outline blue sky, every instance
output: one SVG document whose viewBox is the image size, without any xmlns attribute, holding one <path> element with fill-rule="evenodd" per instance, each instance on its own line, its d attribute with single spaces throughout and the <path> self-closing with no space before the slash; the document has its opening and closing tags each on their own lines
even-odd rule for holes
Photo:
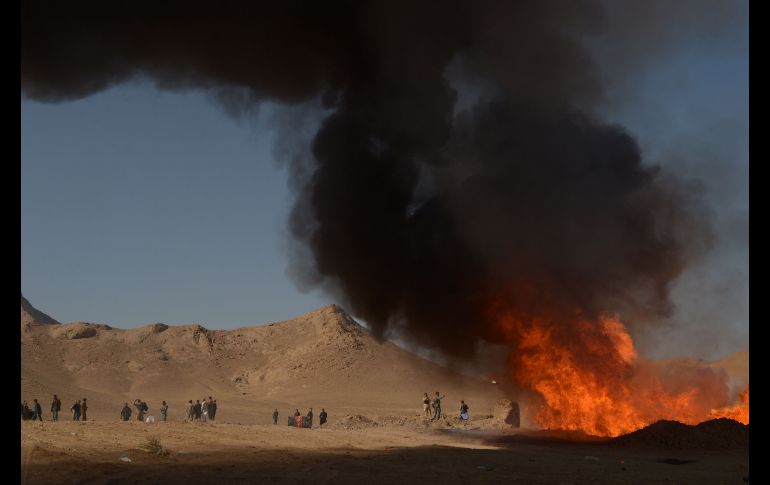
<svg viewBox="0 0 770 485">
<path fill-rule="evenodd" d="M 131 328 L 153 322 L 179 323 L 200 322 L 210 328 L 229 328 L 286 319 L 334 301 L 323 294 L 299 292 L 287 275 L 286 222 L 292 202 L 285 168 L 273 157 L 274 117 L 285 108 L 265 102 L 254 112 L 238 118 L 230 117 L 212 97 L 203 91 L 160 92 L 149 82 L 134 81 L 77 101 L 49 104 L 21 99 L 21 291 L 35 306 L 62 322 L 81 320 Z M 714 358 L 748 346 L 748 31 L 741 31 L 724 44 L 684 42 L 661 57 L 649 60 L 634 78 L 610 79 L 607 103 L 599 109 L 609 120 L 623 124 L 640 140 L 647 161 L 702 184 L 713 212 L 717 237 L 715 247 L 704 260 L 688 269 L 671 291 L 677 308 L 664 333 L 634 335 L 645 352 L 655 357 L 684 352 Z"/>
<path fill-rule="evenodd" d="M 286 276 L 286 220 L 291 204 L 285 169 L 273 160 L 269 105 L 256 116 L 239 122 L 226 116 L 211 98 L 196 90 L 183 93 L 159 92 L 150 84 L 139 82 L 117 87 L 78 101 L 54 105 L 21 100 L 22 292 L 32 303 L 61 321 L 83 320 L 131 327 L 157 321 L 170 323 L 201 322 L 216 328 L 260 323 L 288 318 L 330 302 L 329 298 L 298 292 Z"/>
</svg>

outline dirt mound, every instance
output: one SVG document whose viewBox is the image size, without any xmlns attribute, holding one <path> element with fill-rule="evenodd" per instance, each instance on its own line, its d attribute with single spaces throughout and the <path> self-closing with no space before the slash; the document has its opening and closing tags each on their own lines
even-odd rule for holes
<svg viewBox="0 0 770 485">
<path fill-rule="evenodd" d="M 721 418 L 703 422 L 695 426 L 685 424 L 675 421 L 661 420 L 634 432 L 614 438 L 611 442 L 620 445 L 670 448 L 681 449 L 712 449 L 716 450 L 737 449 L 748 447 L 749 426 L 727 418 Z"/>
<path fill-rule="evenodd" d="M 371 428 L 379 426 L 377 422 L 362 415 L 357 414 L 353 415 L 347 415 L 342 418 L 331 425 L 329 427 L 333 429 L 339 429 L 354 430 Z"/>
<path fill-rule="evenodd" d="M 498 421 L 500 425 L 504 425 L 515 428 L 520 428 L 520 409 L 518 403 L 516 403 L 506 399 L 501 399 L 495 403 L 493 414 L 495 420 Z"/>
<path fill-rule="evenodd" d="M 333 429 L 345 429 L 390 428 L 400 427 L 415 430 L 442 430 L 457 428 L 472 430 L 487 429 L 499 429 L 509 427 L 504 425 L 498 420 L 493 419 L 493 415 L 479 415 L 466 422 L 456 416 L 443 415 L 437 420 L 428 419 L 421 414 L 399 415 L 379 415 L 371 417 L 358 414 L 350 414 L 327 426 Z"/>
</svg>

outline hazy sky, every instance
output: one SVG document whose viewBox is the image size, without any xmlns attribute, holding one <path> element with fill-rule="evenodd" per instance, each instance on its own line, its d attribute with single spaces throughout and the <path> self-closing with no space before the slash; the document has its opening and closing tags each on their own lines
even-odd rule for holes
<svg viewBox="0 0 770 485">
<path fill-rule="evenodd" d="M 285 168 L 273 158 L 273 117 L 283 107 L 262 103 L 257 112 L 237 119 L 229 116 L 205 91 L 159 92 L 150 84 L 137 80 L 77 101 L 48 104 L 21 99 L 21 161 L 22 245 L 21 290 L 34 306 L 63 322 L 81 320 L 130 327 L 156 322 L 176 323 L 199 322 L 210 328 L 228 328 L 290 318 L 333 301 L 322 295 L 300 293 L 286 275 L 286 220 L 292 201 Z M 604 115 L 626 126 L 640 141 L 647 161 L 701 182 L 713 212 L 717 237 L 712 253 L 682 276 L 672 291 L 677 310 L 665 334 L 636 336 L 647 355 L 660 356 L 687 353 L 713 358 L 748 346 L 748 26 L 722 44 L 687 42 L 648 63 L 641 76 L 612 80 Z"/>
</svg>

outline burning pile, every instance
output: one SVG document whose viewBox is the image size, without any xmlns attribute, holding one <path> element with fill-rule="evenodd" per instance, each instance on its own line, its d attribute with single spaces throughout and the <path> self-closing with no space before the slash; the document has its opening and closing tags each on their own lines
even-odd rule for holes
<svg viewBox="0 0 770 485">
<path fill-rule="evenodd" d="M 747 386 L 739 395 L 740 400 L 737 404 L 716 409 L 713 409 L 710 414 L 712 418 L 728 418 L 745 424 L 749 424 L 749 389 Z"/>
<path fill-rule="evenodd" d="M 580 430 L 599 436 L 616 436 L 636 430 L 659 420 L 673 420 L 694 425 L 710 418 L 728 417 L 748 425 L 748 387 L 740 395 L 740 404 L 724 407 L 729 398 L 728 377 L 725 372 L 705 366 L 662 365 L 639 358 L 626 328 L 616 316 L 604 315 L 594 320 L 575 314 L 568 338 L 551 322 L 542 319 L 514 317 L 511 313 L 500 315 L 499 322 L 502 333 L 517 347 L 511 354 L 510 362 L 513 379 L 520 387 L 533 391 L 527 411 L 533 420 L 546 428 Z"/>
</svg>

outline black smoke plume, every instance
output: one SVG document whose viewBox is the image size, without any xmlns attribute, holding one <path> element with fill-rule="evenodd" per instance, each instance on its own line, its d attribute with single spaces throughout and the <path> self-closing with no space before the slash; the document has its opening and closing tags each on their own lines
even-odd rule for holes
<svg viewBox="0 0 770 485">
<path fill-rule="evenodd" d="M 585 45 L 609 29 L 601 3 L 590 1 L 430 1 L 216 2 L 82 1 L 25 0 L 22 4 L 22 94 L 28 98 L 53 102 L 86 96 L 139 75 L 148 76 L 164 89 L 237 87 L 248 91 L 249 99 L 297 103 L 319 98 L 329 111 L 312 143 L 313 170 L 294 182 L 300 189 L 290 223 L 292 234 L 310 250 L 304 264 L 316 283 L 337 289 L 355 315 L 362 318 L 380 335 L 393 326 L 412 338 L 456 356 L 470 356 L 477 340 L 500 340 L 493 309 L 501 303 L 521 315 L 549 315 L 555 319 L 575 313 L 622 312 L 630 318 L 651 319 L 671 311 L 667 288 L 704 244 L 709 233 L 697 191 L 643 162 L 638 144 L 623 128 L 599 120 L 592 107 L 603 100 L 602 68 Z M 647 19 L 650 29 L 661 31 L 665 23 Z M 569 335 L 569 318 L 564 318 L 563 333 Z"/>
</svg>

